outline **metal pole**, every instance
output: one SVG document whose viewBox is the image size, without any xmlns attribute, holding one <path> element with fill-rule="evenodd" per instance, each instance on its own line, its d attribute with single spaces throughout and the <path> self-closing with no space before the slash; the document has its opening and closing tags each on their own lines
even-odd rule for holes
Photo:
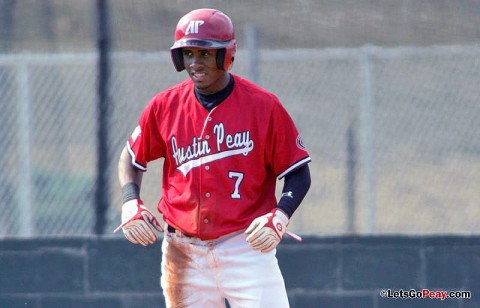
<svg viewBox="0 0 480 308">
<path fill-rule="evenodd" d="M 347 167 L 346 192 L 347 212 L 347 216 L 346 220 L 347 224 L 347 233 L 352 234 L 356 234 L 355 223 L 356 200 L 355 196 L 356 186 L 357 162 L 356 135 L 356 123 L 355 119 L 351 121 L 347 130 L 347 159 L 346 163 Z"/>
<path fill-rule="evenodd" d="M 99 55 L 98 60 L 98 93 L 97 116 L 97 172 L 95 198 L 95 207 L 96 219 L 94 232 L 98 235 L 104 233 L 106 222 L 105 218 L 109 203 L 109 178 L 108 180 L 109 152 L 108 140 L 109 134 L 109 107 L 110 103 L 109 90 L 110 65 L 109 61 L 110 43 L 109 23 L 108 14 L 108 0 L 97 0 L 98 24 L 98 37 L 97 46 Z"/>
<path fill-rule="evenodd" d="M 258 83 L 259 77 L 259 64 L 258 55 L 259 51 L 258 40 L 258 30 L 255 24 L 249 22 L 246 26 L 246 45 L 248 52 L 248 62 L 249 76 L 250 80 L 254 83 Z"/>
<path fill-rule="evenodd" d="M 364 188 L 363 203 L 365 211 L 365 217 L 367 233 L 376 233 L 376 223 L 375 184 L 375 153 L 374 126 L 375 128 L 374 117 L 375 107 L 373 94 L 372 61 L 371 55 L 372 53 L 371 47 L 364 48 L 360 64 L 361 68 L 361 79 L 363 82 L 363 93 L 361 103 L 361 119 L 363 163 L 363 180 Z"/>
<path fill-rule="evenodd" d="M 19 205 L 19 231 L 21 236 L 31 236 L 34 230 L 34 226 L 32 216 L 32 206 L 33 202 L 32 193 L 32 185 L 31 146 L 30 111 L 30 85 L 27 65 L 23 59 L 19 66 L 17 77 L 19 101 L 17 113 L 18 129 L 19 167 L 19 181 L 17 190 L 17 194 Z"/>
</svg>

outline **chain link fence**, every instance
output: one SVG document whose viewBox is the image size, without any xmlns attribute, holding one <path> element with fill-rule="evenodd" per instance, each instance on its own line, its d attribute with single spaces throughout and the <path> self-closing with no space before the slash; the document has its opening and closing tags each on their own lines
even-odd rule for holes
<svg viewBox="0 0 480 308">
<path fill-rule="evenodd" d="M 480 201 L 480 101 L 480 48 L 476 46 L 457 45 L 440 47 L 410 48 L 387 48 L 375 47 L 324 49 L 261 49 L 258 56 L 258 83 L 278 96 L 295 120 L 313 159 L 311 164 L 312 188 L 292 221 L 291 229 L 300 233 L 326 235 L 352 233 L 476 233 L 480 231 L 479 205 Z M 97 159 L 96 146 L 97 56 L 92 53 L 50 54 L 32 54 L 0 55 L 1 144 L 0 205 L 0 236 L 36 236 L 93 234 Z M 110 94 L 109 145 L 108 162 L 110 207 L 108 212 L 106 232 L 114 229 L 119 222 L 120 192 L 117 182 L 116 166 L 121 149 L 133 129 L 144 106 L 155 93 L 187 77 L 186 73 L 175 73 L 168 53 L 114 52 L 112 56 Z M 155 207 L 161 192 L 161 161 L 152 163 L 144 178 L 142 197 L 150 209 Z M 241 48 L 237 54 L 233 73 L 249 77 L 249 52 Z"/>
</svg>

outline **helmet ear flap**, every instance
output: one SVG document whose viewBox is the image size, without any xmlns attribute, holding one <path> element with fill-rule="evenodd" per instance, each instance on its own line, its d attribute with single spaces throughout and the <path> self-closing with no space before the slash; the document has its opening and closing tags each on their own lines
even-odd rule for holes
<svg viewBox="0 0 480 308">
<path fill-rule="evenodd" d="M 233 47 L 227 46 L 229 47 L 219 49 L 217 50 L 217 54 L 216 61 L 218 69 L 227 71 L 230 70 L 233 64 L 234 60 L 235 49 L 236 45 L 233 45 Z M 233 44 L 235 44 L 234 41 Z"/>
<path fill-rule="evenodd" d="M 182 48 L 179 48 L 171 50 L 171 57 L 177 72 L 179 72 L 185 69 L 185 67 L 183 61 L 183 57 Z M 218 57 L 217 59 L 217 64 L 218 62 Z"/>
<path fill-rule="evenodd" d="M 226 49 L 224 48 L 217 50 L 216 60 L 217 68 L 221 70 L 226 70 L 224 65 L 225 63 Z"/>
</svg>

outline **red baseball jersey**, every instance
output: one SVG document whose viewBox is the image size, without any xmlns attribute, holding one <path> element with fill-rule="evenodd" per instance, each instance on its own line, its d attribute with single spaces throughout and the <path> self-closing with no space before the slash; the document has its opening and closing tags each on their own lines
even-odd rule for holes
<svg viewBox="0 0 480 308">
<path fill-rule="evenodd" d="M 275 192 L 276 180 L 282 178 L 290 172 L 311 161 L 293 121 L 276 96 L 240 77 L 234 75 L 234 88 L 231 94 L 219 105 L 209 112 L 198 101 L 195 95 L 193 83 L 190 79 L 157 94 L 148 104 L 140 117 L 139 125 L 126 143 L 134 165 L 142 171 L 147 171 L 147 163 L 160 158 L 164 158 L 162 186 L 162 196 L 157 207 L 168 224 L 188 234 L 204 240 L 214 239 L 226 234 L 247 228 L 253 219 L 270 211 L 277 203 Z"/>
</svg>

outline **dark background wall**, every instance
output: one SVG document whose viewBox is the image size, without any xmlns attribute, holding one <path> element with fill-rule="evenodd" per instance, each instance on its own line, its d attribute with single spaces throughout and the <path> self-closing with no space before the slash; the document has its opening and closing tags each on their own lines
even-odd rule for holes
<svg viewBox="0 0 480 308">
<path fill-rule="evenodd" d="M 480 298 L 477 293 L 480 288 L 480 236 L 377 236 L 371 237 L 308 237 L 300 244 L 285 238 L 277 254 L 285 279 L 292 308 L 325 307 L 480 307 Z M 0 240 L 0 307 L 104 307 L 162 307 L 164 303 L 159 283 L 161 253 L 159 244 L 145 248 L 131 244 L 125 239 L 87 237 L 83 238 L 13 239 Z M 423 289 L 449 291 L 471 291 L 472 299 L 404 299 L 382 298 L 379 291 L 389 289 L 393 291 L 413 289 L 419 291 Z"/>
</svg>

